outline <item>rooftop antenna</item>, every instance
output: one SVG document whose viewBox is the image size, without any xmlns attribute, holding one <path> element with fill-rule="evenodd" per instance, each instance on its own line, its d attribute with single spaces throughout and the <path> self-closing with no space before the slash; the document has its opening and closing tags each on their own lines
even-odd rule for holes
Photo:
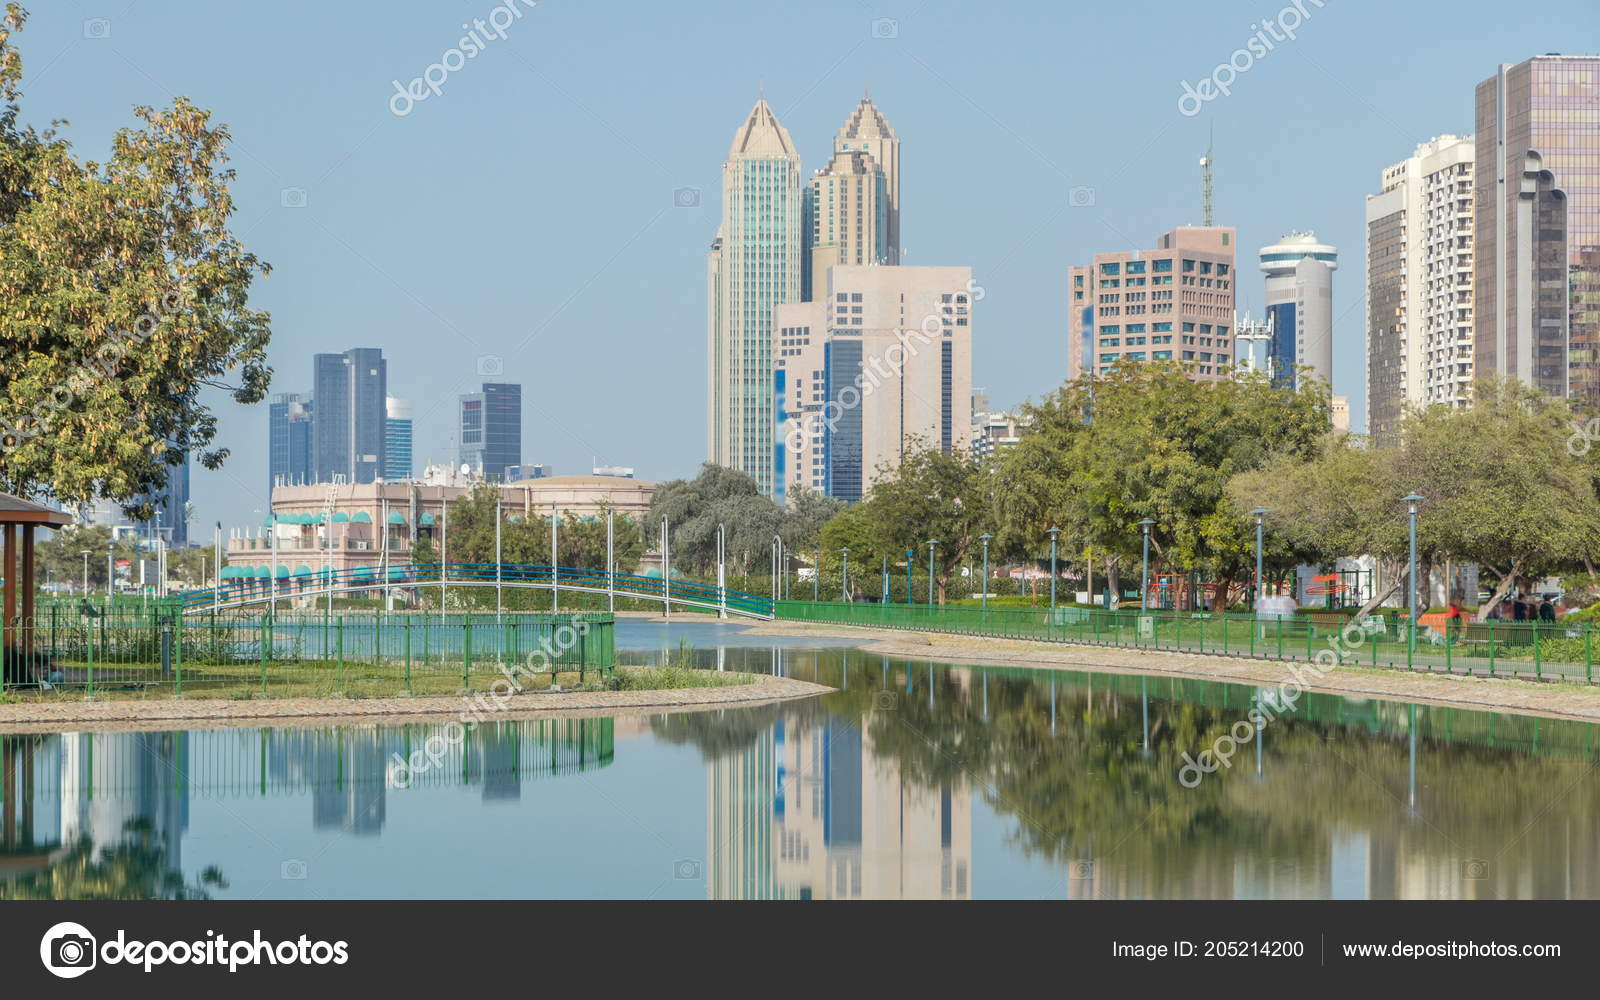
<svg viewBox="0 0 1600 1000">
<path fill-rule="evenodd" d="M 1214 125 L 1208 128 L 1208 148 L 1206 153 L 1199 161 L 1202 173 L 1203 223 L 1206 228 L 1214 226 L 1213 203 L 1213 167 Z"/>
</svg>

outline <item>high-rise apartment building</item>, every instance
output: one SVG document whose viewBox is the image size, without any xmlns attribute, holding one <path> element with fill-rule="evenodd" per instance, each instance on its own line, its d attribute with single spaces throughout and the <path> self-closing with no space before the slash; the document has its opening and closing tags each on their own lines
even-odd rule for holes
<svg viewBox="0 0 1600 1000">
<path fill-rule="evenodd" d="M 1069 268 L 1068 378 L 1108 373 L 1117 363 L 1167 360 L 1182 362 L 1192 378 L 1211 382 L 1226 377 L 1233 363 L 1233 325 L 1235 293 L 1235 230 L 1229 227 L 1179 227 L 1159 236 L 1155 250 L 1096 254 L 1091 265 Z"/>
<path fill-rule="evenodd" d="M 790 137 L 763 98 L 759 100 L 736 134 L 723 167 L 721 223 L 708 255 L 708 371 L 707 454 L 710 461 L 751 475 L 764 494 L 773 492 L 773 318 L 776 305 L 800 301 L 802 238 L 801 160 Z"/>
<path fill-rule="evenodd" d="M 803 219 L 802 298 L 811 299 L 814 282 L 825 281 L 827 269 L 834 265 L 898 264 L 899 258 L 899 140 L 880 111 L 865 96 L 835 137 L 833 155 L 827 167 L 817 172 L 806 185 L 803 198 Z"/>
<path fill-rule="evenodd" d="M 458 436 L 461 462 L 486 481 L 505 482 L 508 468 L 521 466 L 521 385 L 507 383 L 484 383 L 480 392 L 460 395 Z"/>
<path fill-rule="evenodd" d="M 778 403 L 774 464 L 778 471 L 775 499 L 781 503 L 799 490 L 817 491 L 847 501 L 860 500 L 880 472 L 895 469 L 912 450 L 929 447 L 956 454 L 970 454 L 972 428 L 971 405 L 972 326 L 975 297 L 970 268 L 949 266 L 832 266 L 813 301 L 778 306 L 773 331 L 773 391 Z"/>
<path fill-rule="evenodd" d="M 313 462 L 313 433 L 314 409 L 310 393 L 284 393 L 274 395 L 269 405 L 269 497 L 272 486 L 305 484 L 316 480 Z"/>
<path fill-rule="evenodd" d="M 353 483 L 370 483 L 381 476 L 384 465 L 386 427 L 387 369 L 380 348 L 355 348 L 340 354 L 319 354 L 314 357 L 313 473 L 317 482 L 333 482 L 336 476 Z"/>
<path fill-rule="evenodd" d="M 1495 75 L 1478 84 L 1475 93 L 1474 342 L 1476 375 L 1513 376 L 1548 393 L 1600 402 L 1600 312 L 1578 308 L 1571 290 L 1592 287 L 1600 278 L 1594 271 L 1594 248 L 1600 247 L 1600 56 L 1565 56 L 1553 54 L 1500 66 Z"/>
<path fill-rule="evenodd" d="M 1443 135 L 1418 145 L 1410 157 L 1382 171 L 1381 192 L 1366 198 L 1368 431 L 1375 443 L 1391 443 L 1406 406 L 1464 406 L 1468 402 L 1473 374 L 1473 198 L 1474 140 L 1470 137 Z"/>
<path fill-rule="evenodd" d="M 413 417 L 411 405 L 408 401 L 390 396 L 386 401 L 385 446 L 385 459 L 382 476 L 388 482 L 399 482 L 411 480 L 413 472 Z"/>
<path fill-rule="evenodd" d="M 1273 335 L 1268 350 L 1268 364 L 1276 383 L 1298 386 L 1297 366 L 1310 369 L 1310 375 L 1332 386 L 1332 276 L 1337 267 L 1337 248 L 1318 241 L 1313 232 L 1290 232 L 1279 243 L 1260 249 L 1259 266 L 1266 276 L 1265 291 L 1266 316 Z"/>
</svg>

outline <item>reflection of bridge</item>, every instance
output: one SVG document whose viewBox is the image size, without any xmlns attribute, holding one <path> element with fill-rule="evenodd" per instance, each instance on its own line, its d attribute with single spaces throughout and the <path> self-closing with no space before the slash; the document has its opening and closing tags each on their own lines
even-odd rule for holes
<svg viewBox="0 0 1600 1000">
<path fill-rule="evenodd" d="M 686 580 L 557 566 L 483 563 L 432 563 L 373 568 L 365 567 L 333 571 L 301 565 L 291 570 L 288 565 L 255 570 L 245 567 L 228 567 L 219 587 L 188 592 L 176 598 L 185 615 L 206 610 L 265 604 L 292 599 L 336 595 L 388 593 L 400 589 L 469 587 L 551 591 L 553 605 L 558 607 L 561 592 L 604 595 L 613 607 L 616 597 L 660 602 L 667 611 L 674 606 L 752 618 L 773 619 L 773 599 Z"/>
</svg>

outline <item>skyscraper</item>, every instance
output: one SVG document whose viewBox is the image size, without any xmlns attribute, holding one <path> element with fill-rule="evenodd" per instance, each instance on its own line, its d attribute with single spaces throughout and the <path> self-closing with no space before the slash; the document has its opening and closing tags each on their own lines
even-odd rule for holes
<svg viewBox="0 0 1600 1000">
<path fill-rule="evenodd" d="M 297 485 L 316 481 L 313 460 L 313 403 L 310 393 L 284 393 L 274 395 L 269 405 L 269 498 L 272 487 L 281 483 Z"/>
<path fill-rule="evenodd" d="M 1226 377 L 1233 361 L 1233 329 L 1235 293 L 1235 230 L 1228 227 L 1179 227 L 1159 236 L 1155 250 L 1096 254 L 1091 265 L 1069 268 L 1068 378 L 1107 373 L 1118 362 L 1181 361 L 1193 380 L 1216 381 Z"/>
<path fill-rule="evenodd" d="M 487 481 L 506 481 L 506 469 L 521 465 L 521 384 L 499 383 L 484 383 L 480 392 L 460 395 L 459 441 L 460 445 L 460 461 Z"/>
<path fill-rule="evenodd" d="M 972 321 L 975 296 L 969 267 L 833 265 L 813 302 L 780 305 L 776 311 L 774 389 L 781 435 L 775 443 L 776 498 L 781 503 L 802 489 L 850 501 L 860 500 L 880 470 L 896 468 L 912 450 L 931 447 L 949 454 L 971 454 Z"/>
<path fill-rule="evenodd" d="M 314 397 L 316 405 L 313 427 L 313 472 L 317 482 L 333 482 L 335 476 L 342 476 L 346 482 L 365 483 L 378 479 L 384 466 L 386 424 L 387 372 L 380 348 L 354 348 L 342 354 L 319 354 L 314 357 Z"/>
<path fill-rule="evenodd" d="M 385 462 L 382 473 L 384 480 L 394 482 L 408 481 L 412 476 L 413 462 L 412 454 L 413 426 L 412 408 L 410 402 L 390 396 L 386 400 L 385 446 Z"/>
<path fill-rule="evenodd" d="M 897 264 L 899 259 L 899 141 L 883 116 L 867 97 L 863 99 L 834 139 L 834 151 L 828 166 L 814 174 L 805 187 L 803 203 L 802 299 L 811 299 L 814 283 L 825 282 L 827 268 L 834 265 Z"/>
<path fill-rule="evenodd" d="M 736 134 L 723 167 L 722 220 L 708 255 L 708 370 L 707 453 L 710 461 L 751 475 L 765 494 L 774 489 L 773 460 L 772 330 L 775 305 L 799 300 L 801 272 L 801 161 L 788 133 L 762 98 Z"/>
<path fill-rule="evenodd" d="M 1332 386 L 1332 275 L 1337 266 L 1337 248 L 1319 242 L 1312 231 L 1288 233 L 1279 243 L 1260 249 L 1260 268 L 1266 275 L 1266 311 L 1273 335 L 1267 354 L 1276 383 L 1297 386 L 1296 366 L 1308 367 L 1313 375 Z"/>
<path fill-rule="evenodd" d="M 167 482 L 163 489 L 141 496 L 140 501 L 149 501 L 156 510 L 151 520 L 140 526 L 139 534 L 148 538 L 163 537 L 170 545 L 180 547 L 188 545 L 188 510 L 190 499 L 190 464 L 188 456 L 184 454 L 181 463 L 167 466 Z"/>
<path fill-rule="evenodd" d="M 1410 157 L 1382 171 L 1382 193 L 1367 196 L 1368 430 L 1375 442 L 1390 443 L 1406 406 L 1467 405 L 1473 373 L 1473 138 L 1443 135 L 1418 145 Z"/>
<path fill-rule="evenodd" d="M 1474 309 L 1476 374 L 1514 376 L 1549 393 L 1600 402 L 1600 313 L 1580 308 L 1572 290 L 1592 288 L 1600 278 L 1593 270 L 1600 232 L 1600 57 L 1548 55 L 1500 66 L 1495 75 L 1476 85 L 1476 116 Z"/>
</svg>

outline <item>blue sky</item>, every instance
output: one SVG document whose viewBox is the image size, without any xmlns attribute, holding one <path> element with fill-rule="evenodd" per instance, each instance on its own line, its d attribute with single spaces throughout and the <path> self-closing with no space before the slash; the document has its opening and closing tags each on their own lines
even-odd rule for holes
<svg viewBox="0 0 1600 1000">
<path fill-rule="evenodd" d="M 274 392 L 308 390 L 313 352 L 379 345 L 388 356 L 391 393 L 414 401 L 418 460 L 449 458 L 456 394 L 477 388 L 479 357 L 503 358 L 504 377 L 525 385 L 524 460 L 582 473 L 594 462 L 635 466 L 643 479 L 691 475 L 704 456 L 705 248 L 717 224 L 721 158 L 761 88 L 795 139 L 807 173 L 824 163 L 832 137 L 866 86 L 903 141 L 903 239 L 910 264 L 968 264 L 987 293 L 975 324 L 974 379 L 1001 406 L 1046 394 L 1066 375 L 1065 269 L 1097 252 L 1149 247 L 1166 227 L 1201 222 L 1198 159 L 1215 128 L 1217 223 L 1238 227 L 1245 302 L 1259 313 L 1263 286 L 1248 257 L 1289 229 L 1310 228 L 1342 251 L 1335 289 L 1335 385 L 1364 425 L 1363 200 L 1385 167 L 1434 134 L 1472 130 L 1472 88 L 1498 65 L 1600 38 L 1600 11 L 1591 0 L 1551 0 L 1536 18 L 1506 17 L 1503 4 L 1301 0 L 1310 17 L 1194 117 L 1178 112 L 1181 82 L 1205 78 L 1280 10 L 1276 3 L 818 2 L 613 3 L 542 0 L 402 118 L 390 112 L 391 81 L 416 78 L 497 5 L 491 1 L 209 3 L 162 0 L 39 1 L 21 41 L 29 119 L 63 118 L 81 156 L 99 158 L 134 106 L 189 96 L 233 129 L 237 233 L 275 268 L 252 298 L 273 313 Z M 226 470 L 194 473 L 196 524 L 256 522 L 266 506 L 266 412 L 217 400 Z M 698 206 L 675 206 L 678 188 L 702 191 Z"/>
</svg>

